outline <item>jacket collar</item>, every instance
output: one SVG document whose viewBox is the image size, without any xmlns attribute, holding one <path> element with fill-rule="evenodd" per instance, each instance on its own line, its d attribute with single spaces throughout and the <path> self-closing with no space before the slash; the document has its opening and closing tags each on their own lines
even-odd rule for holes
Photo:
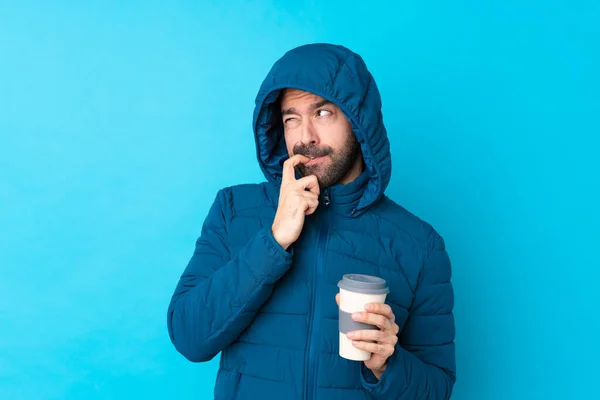
<svg viewBox="0 0 600 400">
<path fill-rule="evenodd" d="M 352 217 L 358 214 L 358 206 L 369 181 L 368 171 L 364 170 L 361 175 L 351 182 L 344 184 L 338 184 L 321 190 L 319 208 L 329 209 L 337 213 L 350 217 Z"/>
</svg>

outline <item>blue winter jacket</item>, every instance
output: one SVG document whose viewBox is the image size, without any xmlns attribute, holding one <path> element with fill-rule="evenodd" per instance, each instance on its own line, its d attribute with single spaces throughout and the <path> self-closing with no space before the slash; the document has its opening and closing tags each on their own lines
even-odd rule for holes
<svg viewBox="0 0 600 400">
<path fill-rule="evenodd" d="M 193 254 L 178 283 L 168 309 L 168 330 L 175 349 L 194 363 L 207 361 L 222 353 L 214 391 L 215 399 L 233 400 L 262 399 L 345 400 L 364 399 L 449 399 L 455 380 L 455 333 L 450 261 L 442 238 L 432 227 L 383 194 L 390 179 L 392 167 L 388 140 L 382 117 L 380 95 L 374 80 L 360 56 L 341 46 L 314 43 L 293 49 L 276 62 L 259 90 L 253 121 L 258 161 L 267 181 L 259 184 L 240 184 L 219 191 L 204 223 Z M 270 229 L 276 212 L 283 161 L 287 158 L 276 98 L 282 88 L 296 88 L 314 93 L 337 104 L 351 122 L 362 149 L 366 167 L 362 175 L 353 182 L 321 191 L 320 205 L 315 213 L 307 217 L 300 238 L 286 252 L 274 239 Z M 338 281 L 348 272 L 383 276 L 391 290 L 386 301 L 392 308 L 400 329 L 398 342 L 380 381 L 359 361 L 349 361 L 338 356 L 338 309 L 335 299 Z"/>
</svg>

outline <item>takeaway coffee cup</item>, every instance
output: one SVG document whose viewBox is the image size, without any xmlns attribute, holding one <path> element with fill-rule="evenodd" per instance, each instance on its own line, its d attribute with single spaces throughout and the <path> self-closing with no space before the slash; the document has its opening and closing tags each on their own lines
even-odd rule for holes
<svg viewBox="0 0 600 400">
<path fill-rule="evenodd" d="M 338 283 L 340 294 L 339 319 L 339 355 L 345 359 L 357 361 L 365 361 L 370 359 L 371 353 L 353 346 L 352 341 L 346 337 L 346 333 L 356 330 L 373 329 L 379 329 L 376 326 L 355 321 L 351 318 L 354 312 L 364 312 L 366 303 L 384 303 L 389 290 L 384 279 L 374 276 L 358 274 L 345 274 L 342 279 Z"/>
</svg>

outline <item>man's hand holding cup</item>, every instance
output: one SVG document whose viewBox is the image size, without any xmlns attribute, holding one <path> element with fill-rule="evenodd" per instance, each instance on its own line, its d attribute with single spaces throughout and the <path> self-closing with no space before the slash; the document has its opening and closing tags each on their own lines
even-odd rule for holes
<svg viewBox="0 0 600 400">
<path fill-rule="evenodd" d="M 393 355 L 398 338 L 399 327 L 395 322 L 395 316 L 390 306 L 384 303 L 386 295 L 390 291 L 385 286 L 385 281 L 380 278 L 362 275 L 348 274 L 340 283 L 340 292 L 336 296 L 336 301 L 340 310 L 340 355 L 347 359 L 363 361 L 379 380 L 387 366 L 388 358 Z"/>
</svg>

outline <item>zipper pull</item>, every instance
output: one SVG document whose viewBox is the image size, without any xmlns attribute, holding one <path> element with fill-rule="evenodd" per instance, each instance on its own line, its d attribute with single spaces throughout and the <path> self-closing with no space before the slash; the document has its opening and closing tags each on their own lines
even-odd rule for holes
<svg viewBox="0 0 600 400">
<path fill-rule="evenodd" d="M 329 191 L 327 188 L 324 193 L 324 198 L 323 196 L 324 201 L 324 205 L 327 206 L 330 204 Z"/>
</svg>

